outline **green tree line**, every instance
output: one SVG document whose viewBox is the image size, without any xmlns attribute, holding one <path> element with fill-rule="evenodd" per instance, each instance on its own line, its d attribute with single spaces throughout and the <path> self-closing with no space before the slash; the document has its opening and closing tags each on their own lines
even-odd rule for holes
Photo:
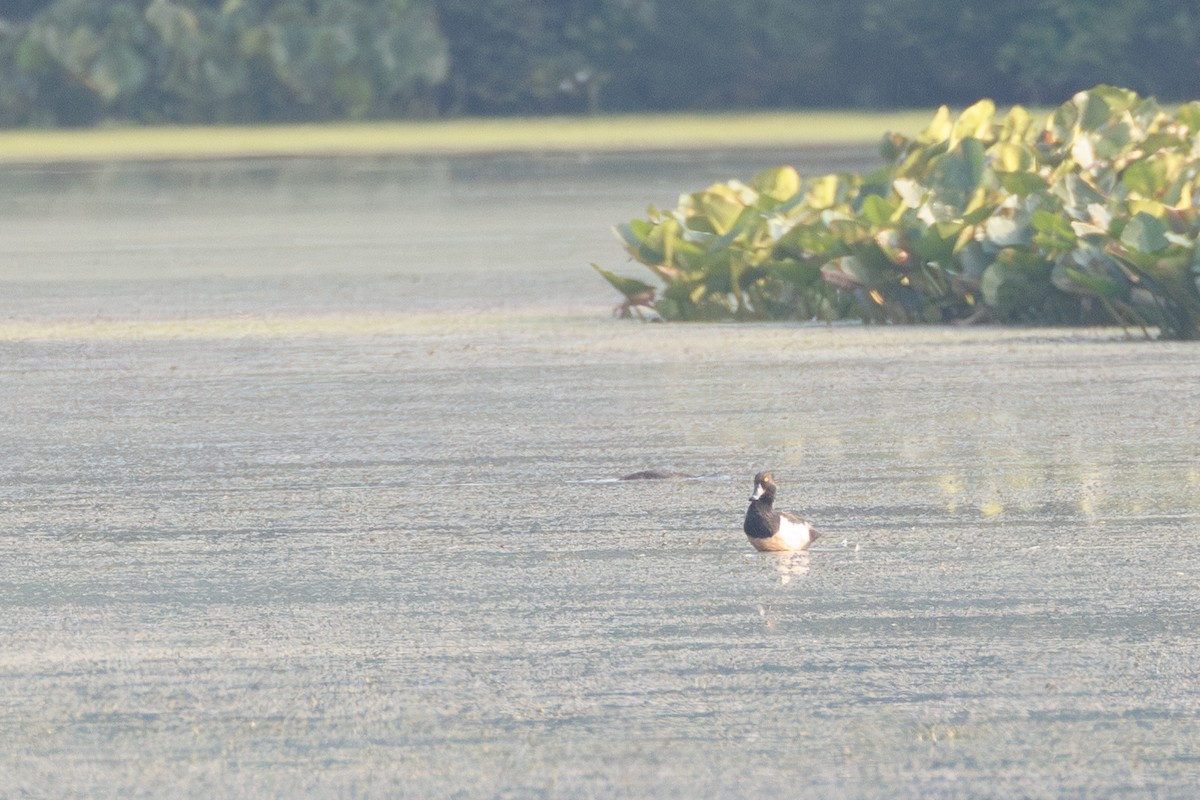
<svg viewBox="0 0 1200 800">
<path fill-rule="evenodd" d="M 112 119 L 146 122 L 237 122 L 613 111 L 823 107 L 879 107 L 965 104 L 985 95 L 1004 103 L 1049 103 L 1096 83 L 1118 84 L 1168 100 L 1196 97 L 1200 63 L 1200 7 L 1192 0 L 995 0 L 986 4 L 931 0 L 503 0 L 13 0 L 0 6 L 0 126 L 86 125 Z"/>
</svg>

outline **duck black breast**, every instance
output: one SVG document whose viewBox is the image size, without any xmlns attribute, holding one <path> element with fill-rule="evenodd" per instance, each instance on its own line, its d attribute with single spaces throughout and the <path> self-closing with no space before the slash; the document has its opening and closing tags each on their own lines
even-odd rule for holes
<svg viewBox="0 0 1200 800">
<path fill-rule="evenodd" d="M 775 535 L 780 530 L 780 514 L 773 509 L 773 502 L 777 488 L 769 472 L 759 472 L 754 479 L 754 489 L 744 522 L 744 533 L 751 538 L 768 538 Z"/>
<path fill-rule="evenodd" d="M 765 503 L 760 499 L 751 502 L 744 521 L 744 533 L 751 538 L 769 538 L 778 533 L 780 527 L 779 514 L 771 509 L 769 502 Z"/>
</svg>

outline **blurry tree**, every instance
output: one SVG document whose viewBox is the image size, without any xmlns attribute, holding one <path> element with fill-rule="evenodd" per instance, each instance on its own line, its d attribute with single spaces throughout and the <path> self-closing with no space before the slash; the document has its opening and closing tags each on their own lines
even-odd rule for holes
<svg viewBox="0 0 1200 800">
<path fill-rule="evenodd" d="M 997 52 L 1025 16 L 1028 3 L 1024 0 L 994 0 L 986 5 L 948 3 L 943 0 L 858 0 L 842 13 L 853 15 L 857 20 L 844 20 L 851 31 L 839 40 L 851 60 L 842 67 L 851 78 L 846 82 L 857 104 L 869 106 L 934 105 L 946 102 L 967 104 L 984 94 L 1004 99 L 1013 98 L 1011 77 L 996 69 Z"/>
<path fill-rule="evenodd" d="M 993 0 L 986 4 L 928 0 L 444 0 L 13 0 L 0 4 L 0 125 L 89 124 L 109 117 L 148 121 L 242 121 L 388 117 L 436 114 L 523 114 L 618 110 L 913 106 L 968 103 L 983 95 L 1004 102 L 1046 103 L 1059 100 L 1081 88 L 1105 81 L 1173 101 L 1200 95 L 1200 5 L 1193 0 Z"/>
<path fill-rule="evenodd" d="M 282 2 L 224 2 L 219 10 L 201 7 L 195 10 L 178 1 L 153 0 L 146 10 L 146 19 L 154 26 L 163 45 L 161 84 L 171 117 L 225 120 L 264 118 L 270 119 L 357 118 L 408 113 L 444 77 L 447 56 L 430 8 L 424 4 L 399 0 L 368 2 L 329 0 L 320 3 Z"/>
<path fill-rule="evenodd" d="M 1046 102 L 1070 94 L 1082 86 L 1105 82 L 1178 99 L 1195 96 L 1200 88 L 1200 6 L 1190 0 L 1095 0 L 1091 2 L 1042 0 L 1023 4 L 1011 30 L 996 52 L 995 62 L 998 70 L 1013 79 L 1012 94 L 1032 102 Z"/>
<path fill-rule="evenodd" d="M 637 49 L 631 61 L 636 67 L 622 72 L 614 81 L 612 103 L 623 108 L 703 109 L 792 105 L 799 94 L 809 93 L 814 85 L 835 81 L 836 63 L 831 17 L 836 18 L 837 9 L 814 3 L 782 3 L 775 0 L 745 0 L 736 4 L 721 0 L 657 0 L 643 32 L 636 39 Z"/>
<path fill-rule="evenodd" d="M 0 21 L 22 21 L 28 19 L 51 4 L 54 0 L 8 0 L 0 6 Z"/>
<path fill-rule="evenodd" d="M 328 119 L 430 113 L 433 88 L 443 80 L 447 66 L 446 49 L 431 6 L 422 0 L 124 0 L 56 0 L 26 24 L 0 33 L 0 72 L 9 74 L 8 89 L 0 89 L 0 121 L 40 124 L 86 124 L 106 117 L 182 121 L 244 121 L 260 119 Z"/>
<path fill-rule="evenodd" d="M 599 110 L 601 91 L 614 76 L 643 68 L 632 55 L 642 38 L 654 0 L 434 0 L 442 29 L 450 45 L 451 66 L 445 91 L 446 107 L 451 113 L 524 113 L 554 111 Z"/>
<path fill-rule="evenodd" d="M 135 106 L 135 99 L 146 83 L 150 68 L 146 56 L 149 33 L 139 9 L 131 2 L 94 3 L 89 0 L 60 0 L 36 17 L 15 46 L 16 65 L 22 80 L 36 97 L 33 123 L 81 124 L 94 121 L 107 108 L 118 114 L 127 113 Z"/>
</svg>

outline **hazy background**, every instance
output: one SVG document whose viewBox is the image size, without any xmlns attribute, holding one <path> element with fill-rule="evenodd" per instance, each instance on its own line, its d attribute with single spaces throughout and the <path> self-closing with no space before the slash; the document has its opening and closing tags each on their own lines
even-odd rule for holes
<svg viewBox="0 0 1200 800">
<path fill-rule="evenodd" d="M 153 122 L 242 122 L 699 109 L 926 106 L 992 97 L 998 101 L 1054 105 L 1097 82 L 1116 84 L 1172 101 L 1196 96 L 1200 48 L 1200 7 L 1186 0 L 1001 0 L 984 4 L 934 0 L 553 0 L 23 0 L 0 7 L 0 126 L 88 125 L 107 120 Z"/>
</svg>

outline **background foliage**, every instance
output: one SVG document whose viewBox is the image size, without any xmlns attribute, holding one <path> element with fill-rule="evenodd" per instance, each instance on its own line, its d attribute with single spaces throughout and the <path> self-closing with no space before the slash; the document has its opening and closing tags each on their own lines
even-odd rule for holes
<svg viewBox="0 0 1200 800">
<path fill-rule="evenodd" d="M 8 124 L 86 124 L 110 118 L 150 121 L 212 122 L 380 117 L 421 113 L 428 105 L 431 88 L 446 79 L 447 49 L 432 8 L 427 3 L 403 0 L 296 2 L 292 0 L 227 0 L 220 2 L 173 0 L 54 0 L 18 26 L 9 24 L 0 37 L 0 120 Z"/>
<path fill-rule="evenodd" d="M 1200 7 L 1192 0 L 995 0 L 986 4 L 929 0 L 451 0 L 14 0 L 0 6 L 0 125 L 82 125 L 107 120 L 208 122 L 563 112 L 830 106 L 928 106 L 990 96 L 1001 102 L 1046 103 L 1104 81 L 1170 100 L 1200 95 Z"/>
</svg>

